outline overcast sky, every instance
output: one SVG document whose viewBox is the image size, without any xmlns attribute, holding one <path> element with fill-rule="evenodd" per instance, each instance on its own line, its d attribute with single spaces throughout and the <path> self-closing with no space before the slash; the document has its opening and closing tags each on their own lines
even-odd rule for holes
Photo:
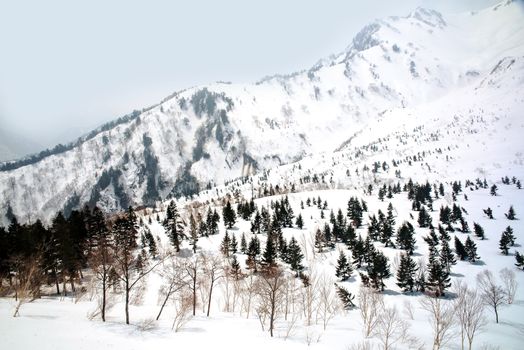
<svg viewBox="0 0 524 350">
<path fill-rule="evenodd" d="M 343 50 L 358 30 L 374 19 L 390 15 L 406 15 L 419 5 L 448 13 L 476 10 L 495 4 L 498 0 L 324 0 L 320 1 L 298 0 L 210 0 L 164 1 L 156 0 L 24 1 L 0 0 L 0 129 L 28 136 L 45 147 L 57 142 L 63 142 L 104 122 L 157 102 L 172 92 L 183 88 L 215 81 L 252 82 L 266 75 L 291 72 L 312 66 L 318 59 Z"/>
</svg>

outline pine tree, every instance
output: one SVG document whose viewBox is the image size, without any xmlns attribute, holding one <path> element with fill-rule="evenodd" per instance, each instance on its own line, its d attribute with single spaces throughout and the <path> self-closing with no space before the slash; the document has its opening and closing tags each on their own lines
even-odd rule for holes
<svg viewBox="0 0 524 350">
<path fill-rule="evenodd" d="M 476 248 L 477 250 L 476 245 L 470 237 L 468 236 L 465 243 L 464 247 L 468 257 L 468 260 L 472 263 L 481 258 L 477 255 Z"/>
<path fill-rule="evenodd" d="M 460 240 L 460 239 L 455 236 L 455 252 L 457 255 L 459 259 L 463 261 L 468 259 L 468 255 L 463 244 Z"/>
<path fill-rule="evenodd" d="M 351 268 L 351 263 L 346 256 L 342 250 L 341 249 L 337 262 L 336 273 L 336 277 L 340 278 L 343 282 L 350 278 L 353 271 L 352 266 Z"/>
<path fill-rule="evenodd" d="M 231 240 L 229 236 L 227 229 L 224 236 L 224 237 L 221 243 L 220 250 L 223 255 L 227 257 L 229 257 L 230 248 L 230 244 Z"/>
<path fill-rule="evenodd" d="M 299 213 L 299 215 L 297 217 L 296 222 L 296 226 L 300 229 L 302 230 L 303 228 L 304 222 L 303 224 L 303 219 L 301 213 Z"/>
<path fill-rule="evenodd" d="M 194 217 L 192 213 L 191 212 L 190 219 L 190 236 L 191 240 L 190 244 L 193 248 L 193 252 L 196 253 L 197 248 L 198 236 L 197 225 Z"/>
<path fill-rule="evenodd" d="M 231 239 L 229 246 L 230 252 L 234 254 L 237 253 L 238 249 L 238 245 L 237 240 L 235 234 L 232 234 Z"/>
<path fill-rule="evenodd" d="M 435 297 L 440 297 L 445 295 L 445 290 L 451 286 L 449 274 L 443 267 L 442 263 L 438 259 L 434 259 L 433 262 L 430 262 L 428 278 L 426 285 L 426 289 L 432 292 Z"/>
<path fill-rule="evenodd" d="M 239 263 L 236 255 L 232 255 L 231 261 L 230 264 L 230 272 L 233 277 L 235 280 L 239 280 L 241 275 L 242 275 L 241 267 Z"/>
<path fill-rule="evenodd" d="M 346 289 L 343 287 L 336 284 L 335 285 L 337 292 L 337 294 L 345 310 L 349 310 L 355 307 L 355 305 L 353 302 L 355 296 Z"/>
<path fill-rule="evenodd" d="M 288 247 L 288 260 L 292 271 L 295 271 L 297 277 L 299 275 L 300 271 L 304 270 L 303 269 L 302 261 L 304 257 L 302 253 L 301 249 L 298 243 L 294 237 L 293 236 L 290 240 Z"/>
<path fill-rule="evenodd" d="M 418 269 L 416 263 L 409 255 L 405 254 L 401 254 L 400 264 L 397 273 L 397 285 L 405 292 L 412 292 L 415 286 L 415 274 Z"/>
<path fill-rule="evenodd" d="M 484 230 L 478 223 L 474 223 L 474 234 L 479 238 L 482 240 L 486 239 L 485 238 Z"/>
<path fill-rule="evenodd" d="M 157 249 L 156 242 L 150 230 L 147 228 L 145 232 L 145 236 L 146 244 L 147 244 L 150 255 L 155 259 L 158 252 Z"/>
<path fill-rule="evenodd" d="M 492 210 L 489 206 L 487 209 L 483 209 L 484 212 L 489 219 L 494 219 Z"/>
<path fill-rule="evenodd" d="M 440 255 L 440 260 L 443 266 L 443 267 L 448 274 L 451 270 L 451 266 L 456 264 L 456 260 L 447 240 L 443 240 L 441 244 Z"/>
<path fill-rule="evenodd" d="M 325 245 L 325 239 L 324 235 L 320 229 L 317 229 L 315 233 L 315 238 L 314 245 L 316 249 L 317 249 L 319 253 L 322 253 Z"/>
<path fill-rule="evenodd" d="M 262 260 L 263 264 L 267 266 L 267 267 L 271 267 L 275 265 L 276 264 L 277 252 L 275 245 L 273 241 L 273 240 L 268 237 L 267 242 L 266 240 L 266 245 L 265 249 L 263 253 Z"/>
<path fill-rule="evenodd" d="M 240 246 L 240 250 L 242 254 L 246 254 L 248 249 L 247 248 L 247 244 L 245 236 L 244 232 L 243 234 L 242 232 Z"/>
<path fill-rule="evenodd" d="M 399 248 L 406 250 L 407 255 L 412 255 L 415 247 L 416 241 L 414 237 L 414 229 L 410 222 L 405 221 L 398 230 L 397 235 L 396 242 Z"/>
<path fill-rule="evenodd" d="M 224 206 L 222 214 L 224 222 L 227 228 L 231 229 L 235 224 L 236 222 L 236 214 L 234 210 L 231 205 L 230 201 L 227 201 L 225 206 Z"/>
<path fill-rule="evenodd" d="M 508 255 L 509 251 L 509 247 L 511 242 L 509 237 L 506 231 L 504 231 L 501 236 L 500 240 L 499 241 L 499 248 L 504 255 Z"/>
<path fill-rule="evenodd" d="M 360 235 L 359 235 L 357 239 L 355 241 L 353 245 L 352 253 L 352 257 L 356 267 L 361 268 L 364 261 L 365 254 L 364 241 Z"/>
<path fill-rule="evenodd" d="M 515 257 L 516 261 L 515 266 L 517 266 L 517 268 L 524 270 L 524 255 L 520 253 L 517 251 L 515 251 Z"/>
<path fill-rule="evenodd" d="M 496 196 L 497 194 L 498 187 L 494 184 L 494 186 L 493 184 L 490 190 L 490 194 L 493 196 Z"/>
<path fill-rule="evenodd" d="M 516 245 L 515 244 L 515 239 L 516 239 L 514 235 L 513 230 L 509 225 L 505 230 L 504 232 L 507 236 L 509 241 L 509 245 L 512 246 Z"/>
<path fill-rule="evenodd" d="M 510 206 L 509 210 L 508 209 L 508 213 L 505 214 L 505 215 L 508 220 L 515 220 L 516 218 L 515 210 L 514 210 L 513 206 Z"/>
<path fill-rule="evenodd" d="M 168 205 L 166 213 L 166 217 L 163 223 L 165 229 L 176 252 L 180 252 L 180 244 L 183 237 L 183 225 L 180 218 L 176 204 L 173 200 Z"/>
<path fill-rule="evenodd" d="M 374 251 L 371 258 L 370 263 L 367 268 L 367 272 L 369 279 L 371 287 L 377 290 L 383 291 L 385 286 L 383 280 L 391 276 L 387 257 L 383 253 L 379 251 Z"/>
<path fill-rule="evenodd" d="M 430 215 L 427 212 L 424 206 L 422 206 L 419 212 L 418 219 L 418 221 L 419 227 L 423 228 L 430 227 L 431 225 L 432 220 Z"/>
<path fill-rule="evenodd" d="M 248 257 L 246 261 L 248 268 L 253 269 L 255 273 L 257 270 L 258 256 L 260 253 L 260 242 L 256 235 L 255 236 L 251 238 L 251 239 L 248 246 L 248 250 L 247 253 Z"/>
</svg>

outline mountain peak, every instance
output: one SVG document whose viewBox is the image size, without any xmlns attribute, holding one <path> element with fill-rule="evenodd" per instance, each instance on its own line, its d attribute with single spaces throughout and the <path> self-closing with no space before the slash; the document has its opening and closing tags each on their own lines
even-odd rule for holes
<svg viewBox="0 0 524 350">
<path fill-rule="evenodd" d="M 413 18 L 418 20 L 432 27 L 436 27 L 441 28 L 445 27 L 447 24 L 440 12 L 434 10 L 421 7 L 417 7 L 416 9 L 407 16 L 407 18 Z"/>
</svg>

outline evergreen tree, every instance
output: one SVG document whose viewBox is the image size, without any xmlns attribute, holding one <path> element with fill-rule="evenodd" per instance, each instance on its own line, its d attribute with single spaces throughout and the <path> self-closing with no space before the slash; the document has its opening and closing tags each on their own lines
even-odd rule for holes
<svg viewBox="0 0 524 350">
<path fill-rule="evenodd" d="M 241 267 L 239 263 L 236 255 L 233 255 L 231 259 L 230 266 L 230 272 L 232 276 L 233 276 L 235 280 L 238 280 L 242 274 Z"/>
<path fill-rule="evenodd" d="M 412 292 L 415 286 L 415 275 L 417 270 L 418 270 L 416 262 L 407 254 L 401 254 L 400 264 L 397 273 L 397 285 L 405 292 Z"/>
<path fill-rule="evenodd" d="M 222 214 L 224 222 L 227 228 L 231 229 L 235 224 L 236 222 L 236 214 L 234 210 L 231 205 L 230 201 L 227 201 L 225 206 L 224 206 Z"/>
<path fill-rule="evenodd" d="M 409 222 L 405 221 L 398 230 L 396 240 L 397 245 L 400 249 L 404 249 L 408 255 L 412 255 L 414 251 L 416 240 L 414 237 L 414 227 Z"/>
<path fill-rule="evenodd" d="M 510 206 L 509 210 L 508 209 L 508 213 L 505 214 L 505 215 L 508 220 L 515 220 L 516 218 L 515 210 L 514 210 L 513 206 Z"/>
<path fill-rule="evenodd" d="M 493 196 L 496 196 L 497 194 L 498 187 L 494 184 L 494 186 L 493 184 L 490 190 L 490 194 Z"/>
<path fill-rule="evenodd" d="M 515 257 L 516 261 L 515 266 L 517 266 L 517 268 L 524 270 L 524 255 L 520 253 L 517 251 L 515 251 Z"/>
<path fill-rule="evenodd" d="M 422 206 L 419 212 L 418 219 L 418 221 L 419 227 L 423 228 L 430 227 L 431 225 L 432 220 L 430 215 L 427 212 L 424 206 Z"/>
<path fill-rule="evenodd" d="M 513 230 L 509 225 L 505 230 L 504 232 L 507 236 L 509 241 L 509 245 L 512 246 L 516 245 L 515 244 L 515 239 L 516 239 L 514 235 Z"/>
<path fill-rule="evenodd" d="M 353 260 L 357 268 L 361 268 L 364 261 L 365 254 L 364 241 L 360 235 L 359 235 L 354 244 L 353 243 L 352 256 Z"/>
<path fill-rule="evenodd" d="M 150 230 L 147 228 L 144 235 L 145 237 L 146 243 L 148 247 L 149 253 L 153 258 L 156 258 L 158 252 L 157 249 L 156 242 Z"/>
<path fill-rule="evenodd" d="M 355 296 L 346 289 L 343 287 L 336 284 L 335 285 L 337 293 L 337 294 L 345 310 L 349 310 L 355 307 L 355 305 L 353 302 Z"/>
<path fill-rule="evenodd" d="M 174 201 L 171 201 L 168 206 L 166 213 L 166 217 L 163 223 L 165 229 L 176 252 L 180 252 L 180 244 L 183 237 L 183 225 L 180 218 L 176 204 Z"/>
<path fill-rule="evenodd" d="M 234 233 L 233 233 L 231 237 L 230 243 L 229 245 L 230 251 L 231 253 L 236 254 L 238 250 L 238 245 L 236 237 Z"/>
<path fill-rule="evenodd" d="M 288 260 L 292 271 L 295 271 L 297 277 L 299 274 L 303 269 L 302 261 L 304 257 L 302 253 L 301 249 L 298 243 L 294 237 L 293 236 L 290 240 L 288 247 Z"/>
<path fill-rule="evenodd" d="M 337 261 L 336 273 L 336 277 L 340 278 L 343 282 L 350 278 L 353 271 L 352 266 L 351 268 L 351 263 L 348 259 L 343 251 L 341 250 L 339 254 L 339 257 Z"/>
<path fill-rule="evenodd" d="M 509 247 L 511 242 L 509 237 L 506 231 L 504 231 L 501 236 L 500 240 L 499 241 L 499 248 L 504 255 L 508 255 L 509 251 Z"/>
<path fill-rule="evenodd" d="M 191 237 L 190 245 L 192 246 L 193 250 L 193 251 L 195 254 L 197 249 L 198 235 L 198 231 L 196 222 L 194 217 L 192 213 L 191 212 L 190 219 L 190 239 Z"/>
<path fill-rule="evenodd" d="M 486 239 L 485 238 L 484 230 L 478 223 L 474 223 L 474 234 L 479 238 L 482 240 Z"/>
<path fill-rule="evenodd" d="M 361 204 L 356 197 L 351 197 L 348 203 L 347 215 L 353 224 L 356 228 L 360 227 L 362 224 L 363 210 Z"/>
<path fill-rule="evenodd" d="M 481 258 L 477 255 L 476 246 L 476 245 L 470 237 L 468 236 L 465 243 L 464 247 L 468 257 L 468 260 L 472 263 Z"/>
<path fill-rule="evenodd" d="M 248 248 L 247 249 L 247 244 L 245 236 L 244 232 L 243 234 L 242 232 L 240 246 L 240 250 L 242 254 L 247 254 Z"/>
<path fill-rule="evenodd" d="M 246 263 L 248 267 L 249 268 L 254 270 L 254 272 L 257 272 L 257 269 L 258 257 L 260 253 L 260 242 L 256 235 L 255 236 L 251 238 L 251 239 L 248 246 L 247 257 Z"/>
<path fill-rule="evenodd" d="M 447 240 L 443 240 L 441 244 L 440 255 L 440 260 L 446 272 L 449 273 L 451 272 L 451 266 L 456 264 L 456 260 Z"/>
<path fill-rule="evenodd" d="M 273 267 L 276 263 L 277 254 L 277 250 L 273 241 L 273 240 L 268 237 L 266 244 L 265 249 L 262 256 L 262 263 L 268 267 Z"/>
<path fill-rule="evenodd" d="M 457 255 L 459 259 L 463 261 L 468 259 L 468 255 L 464 246 L 462 242 L 455 236 L 455 252 Z"/>
<path fill-rule="evenodd" d="M 492 210 L 489 206 L 487 209 L 483 209 L 484 213 L 488 216 L 489 219 L 494 219 Z"/>
<path fill-rule="evenodd" d="M 230 247 L 231 239 L 230 239 L 228 231 L 226 230 L 224 237 L 221 243 L 220 250 L 223 255 L 227 257 L 229 257 Z"/>
<path fill-rule="evenodd" d="M 436 297 L 445 296 L 445 290 L 451 286 L 449 274 L 445 269 L 442 264 L 438 259 L 434 259 L 430 264 L 429 268 L 428 279 L 426 285 L 426 289 L 430 291 Z"/>
<path fill-rule="evenodd" d="M 296 219 L 296 225 L 301 231 L 303 228 L 303 224 L 304 226 L 303 219 L 301 214 L 300 212 Z"/>
<path fill-rule="evenodd" d="M 319 253 L 322 253 L 325 245 L 325 239 L 324 235 L 320 229 L 317 229 L 315 233 L 315 238 L 314 245 L 316 249 L 317 249 Z"/>
<path fill-rule="evenodd" d="M 252 222 L 251 223 L 251 232 L 254 234 L 260 234 L 261 232 L 261 228 L 262 218 L 259 211 L 257 210 L 256 209 L 255 215 Z"/>
<path fill-rule="evenodd" d="M 385 287 L 383 280 L 391 276 L 387 257 L 383 253 L 379 251 L 373 251 L 371 261 L 367 268 L 367 273 L 369 278 L 370 286 L 377 290 L 383 291 Z"/>
</svg>

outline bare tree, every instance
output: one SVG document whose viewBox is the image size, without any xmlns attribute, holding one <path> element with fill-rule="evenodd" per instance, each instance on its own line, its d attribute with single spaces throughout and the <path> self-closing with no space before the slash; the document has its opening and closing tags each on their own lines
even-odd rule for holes
<svg viewBox="0 0 524 350">
<path fill-rule="evenodd" d="M 15 298 L 16 302 L 13 317 L 19 316 L 19 312 L 22 305 L 33 301 L 40 296 L 40 287 L 42 283 L 43 277 L 41 266 L 42 256 L 41 252 L 39 252 L 34 255 L 26 258 L 17 258 L 16 268 L 15 291 Z"/>
<path fill-rule="evenodd" d="M 469 350 L 471 350 L 474 335 L 486 325 L 486 320 L 483 313 L 484 309 L 484 304 L 479 294 L 474 290 L 468 288 L 467 285 L 460 282 L 457 282 L 454 287 L 456 295 L 456 298 L 453 303 L 455 317 L 461 328 L 461 349 L 464 350 L 464 341 L 466 337 L 468 340 Z"/>
<path fill-rule="evenodd" d="M 330 279 L 324 274 L 319 280 L 319 299 L 317 311 L 317 315 L 322 321 L 323 327 L 325 331 L 328 324 L 333 318 L 336 314 L 339 309 L 339 301 L 334 289 L 334 281 Z"/>
<path fill-rule="evenodd" d="M 364 336 L 367 337 L 371 336 L 375 329 L 378 324 L 379 320 L 380 311 L 384 306 L 383 298 L 382 294 L 378 293 L 368 287 L 360 286 L 358 296 L 359 304 L 359 308 L 364 328 Z"/>
<path fill-rule="evenodd" d="M 202 256 L 203 266 L 203 270 L 204 276 L 206 276 L 208 280 L 209 289 L 208 302 L 207 313 L 207 317 L 209 317 L 212 298 L 213 288 L 215 284 L 219 279 L 223 277 L 222 272 L 221 274 L 222 268 L 221 260 L 218 256 L 204 255 Z"/>
<path fill-rule="evenodd" d="M 179 260 L 174 255 L 170 255 L 163 265 L 159 275 L 163 278 L 164 282 L 161 287 L 159 295 L 161 296 L 163 300 L 158 314 L 155 320 L 159 320 L 165 306 L 172 296 L 183 288 L 187 283 L 184 279 L 183 273 L 182 266 Z"/>
<path fill-rule="evenodd" d="M 194 317 L 196 315 L 197 295 L 198 282 L 198 278 L 200 270 L 200 258 L 194 254 L 193 257 L 188 259 L 185 264 L 185 270 L 188 277 L 189 277 L 188 286 L 192 294 L 192 313 Z"/>
<path fill-rule="evenodd" d="M 246 318 L 249 318 L 253 299 L 256 293 L 258 285 L 256 279 L 253 274 L 248 275 L 243 281 L 241 285 L 241 292 L 242 308 L 246 313 Z"/>
<path fill-rule="evenodd" d="M 408 338 L 407 334 L 409 327 L 407 323 L 400 317 L 395 307 L 392 308 L 386 307 L 379 313 L 378 322 L 375 333 L 383 347 L 384 350 L 391 350 L 395 344 Z"/>
<path fill-rule="evenodd" d="M 174 298 L 175 316 L 173 322 L 172 327 L 177 333 L 191 318 L 191 309 L 194 301 L 192 292 L 186 290 L 182 290 L 176 298 Z"/>
<path fill-rule="evenodd" d="M 434 298 L 426 295 L 420 302 L 423 309 L 429 312 L 429 319 L 433 334 L 433 350 L 437 350 L 442 348 L 449 342 L 453 335 L 452 330 L 454 322 L 454 311 L 452 305 L 439 298 Z"/>
<path fill-rule="evenodd" d="M 304 315 L 306 327 L 312 325 L 313 321 L 313 315 L 317 309 L 318 301 L 318 277 L 316 272 L 312 268 L 309 276 L 303 276 L 303 280 L 304 286 L 301 291 L 302 303 L 302 307 Z"/>
<path fill-rule="evenodd" d="M 268 268 L 265 272 L 260 275 L 259 282 L 259 291 L 258 289 L 259 302 L 258 309 L 266 313 L 266 315 L 269 319 L 269 331 L 272 338 L 273 336 L 275 323 L 282 304 L 283 303 L 286 278 L 283 271 L 277 266 L 272 268 Z"/>
<path fill-rule="evenodd" d="M 502 282 L 507 304 L 512 304 L 514 300 L 515 295 L 518 285 L 516 278 L 515 272 L 507 268 L 503 268 L 499 273 L 500 278 Z"/>
<path fill-rule="evenodd" d="M 506 303 L 506 296 L 504 290 L 501 286 L 497 285 L 494 277 L 490 270 L 484 270 L 477 275 L 477 284 L 482 300 L 485 305 L 493 308 L 496 318 L 496 322 L 497 324 L 499 319 L 498 314 L 498 309 Z"/>
</svg>

